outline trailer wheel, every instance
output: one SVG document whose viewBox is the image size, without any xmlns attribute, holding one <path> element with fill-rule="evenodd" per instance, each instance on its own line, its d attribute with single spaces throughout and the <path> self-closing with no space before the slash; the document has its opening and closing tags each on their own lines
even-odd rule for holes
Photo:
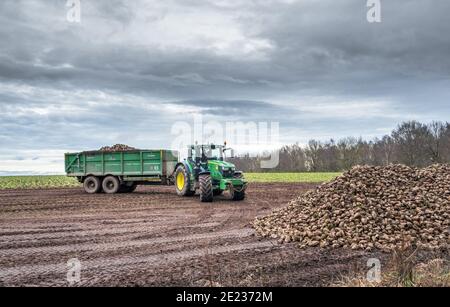
<svg viewBox="0 0 450 307">
<path fill-rule="evenodd" d="M 185 167 L 181 166 L 179 166 L 176 171 L 175 174 L 175 185 L 177 193 L 180 196 L 191 196 L 195 194 L 195 191 L 191 191 L 190 186 L 190 177 L 188 171 L 186 171 Z"/>
<path fill-rule="evenodd" d="M 99 178 L 94 176 L 88 176 L 84 181 L 83 185 L 86 192 L 86 193 L 91 194 L 99 193 L 101 190 L 102 186 Z"/>
<path fill-rule="evenodd" d="M 211 176 L 209 174 L 199 175 L 200 191 L 200 198 L 201 202 L 212 202 L 213 200 L 213 188 Z"/>
<path fill-rule="evenodd" d="M 119 179 L 113 176 L 107 176 L 103 181 L 102 185 L 103 189 L 106 194 L 114 194 L 119 192 L 120 186 L 120 184 Z"/>
</svg>

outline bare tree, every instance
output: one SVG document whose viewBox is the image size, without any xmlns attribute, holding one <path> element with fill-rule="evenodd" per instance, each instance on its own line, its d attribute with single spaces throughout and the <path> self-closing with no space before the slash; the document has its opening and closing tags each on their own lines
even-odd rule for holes
<svg viewBox="0 0 450 307">
<path fill-rule="evenodd" d="M 316 172 L 319 171 L 320 167 L 320 152 L 322 149 L 322 144 L 318 141 L 314 140 L 310 140 L 306 149 L 305 152 L 307 167 L 310 171 Z"/>
<path fill-rule="evenodd" d="M 281 147 L 280 152 L 280 163 L 276 168 L 268 171 L 291 172 L 311 171 L 315 172 L 324 171 L 340 171 L 347 170 L 358 164 L 379 165 L 388 165 L 392 163 L 401 163 L 411 166 L 425 166 L 435 163 L 450 163 L 450 123 L 434 122 L 427 125 L 414 121 L 401 123 L 390 135 L 367 142 L 360 138 L 349 137 L 341 139 L 336 142 L 332 139 L 327 142 L 312 140 L 304 148 L 298 144 Z M 261 157 L 252 157 L 245 155 L 235 160 L 237 167 L 245 171 L 256 172 L 267 171 L 260 168 Z"/>
<path fill-rule="evenodd" d="M 445 123 L 434 121 L 428 126 L 428 132 L 429 130 L 427 141 L 427 148 L 431 157 L 432 163 L 443 163 L 443 146 L 446 142 L 445 138 L 447 130 L 448 123 L 443 124 Z"/>
<path fill-rule="evenodd" d="M 381 140 L 377 139 L 373 142 L 373 154 L 374 156 L 373 161 L 374 165 L 376 165 L 385 166 L 390 164 L 393 163 L 393 159 L 395 149 L 395 145 L 394 141 L 392 137 L 385 135 Z"/>
<path fill-rule="evenodd" d="M 401 163 L 411 166 L 423 166 L 430 162 L 431 158 L 427 149 L 427 140 L 429 137 L 428 127 L 416 121 L 412 121 L 408 122 L 405 122 L 399 125 L 397 129 L 393 131 L 392 136 L 396 145 L 396 160 Z"/>
</svg>

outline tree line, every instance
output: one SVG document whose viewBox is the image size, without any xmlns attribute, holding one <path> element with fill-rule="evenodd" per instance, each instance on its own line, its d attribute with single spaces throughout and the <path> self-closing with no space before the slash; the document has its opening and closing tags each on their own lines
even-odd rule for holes
<svg viewBox="0 0 450 307">
<path fill-rule="evenodd" d="M 267 155 L 257 156 L 244 155 L 232 159 L 238 169 L 248 172 L 259 172 L 263 171 L 278 172 L 338 172 L 347 170 L 356 165 L 366 165 L 383 166 L 397 163 L 417 167 L 423 167 L 437 163 L 450 163 L 450 123 L 436 121 L 428 124 L 424 124 L 416 121 L 410 121 L 402 123 L 395 128 L 390 135 L 386 135 L 381 138 L 376 138 L 372 140 L 363 140 L 362 138 L 348 137 L 338 140 L 330 140 L 325 142 L 310 140 L 306 146 L 295 144 L 282 147 L 279 152 L 279 164 L 276 168 L 268 170 L 261 169 L 261 160 L 265 160 Z"/>
</svg>

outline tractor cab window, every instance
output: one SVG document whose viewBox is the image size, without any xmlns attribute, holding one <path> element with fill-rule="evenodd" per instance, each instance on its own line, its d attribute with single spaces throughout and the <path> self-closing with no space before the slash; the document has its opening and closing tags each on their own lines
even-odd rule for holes
<svg viewBox="0 0 450 307">
<path fill-rule="evenodd" d="M 210 160 L 223 160 L 223 151 L 221 147 L 213 147 L 215 148 L 210 147 L 206 147 L 204 148 L 205 156 Z"/>
<path fill-rule="evenodd" d="M 222 146 L 206 145 L 203 146 L 199 145 L 197 146 L 192 146 L 189 151 L 189 158 L 197 162 L 209 160 L 223 160 L 223 150 Z"/>
<path fill-rule="evenodd" d="M 188 154 L 188 158 L 193 161 L 195 161 L 200 160 L 202 155 L 201 154 L 201 150 L 199 146 L 193 146 L 189 148 Z"/>
</svg>

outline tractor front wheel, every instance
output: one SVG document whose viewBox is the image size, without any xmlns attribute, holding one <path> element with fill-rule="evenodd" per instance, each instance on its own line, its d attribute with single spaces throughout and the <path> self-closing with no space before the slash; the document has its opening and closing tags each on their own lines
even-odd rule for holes
<svg viewBox="0 0 450 307">
<path fill-rule="evenodd" d="M 208 174 L 204 174 L 199 176 L 200 190 L 200 198 L 201 202 L 212 202 L 213 200 L 213 188 L 211 176 Z"/>
<path fill-rule="evenodd" d="M 230 190 L 231 197 L 233 201 L 241 201 L 245 199 L 245 190 L 239 191 L 237 191 L 232 187 Z"/>
</svg>

